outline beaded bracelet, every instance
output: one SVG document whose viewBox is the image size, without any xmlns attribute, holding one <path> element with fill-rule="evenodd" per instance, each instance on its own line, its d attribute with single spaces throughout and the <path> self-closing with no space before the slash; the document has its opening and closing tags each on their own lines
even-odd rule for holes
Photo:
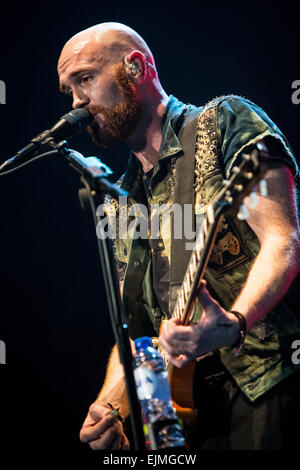
<svg viewBox="0 0 300 470">
<path fill-rule="evenodd" d="M 247 330 L 246 320 L 244 316 L 239 312 L 235 311 L 230 311 L 230 313 L 234 314 L 238 319 L 240 327 L 240 335 L 239 339 L 230 347 L 233 349 L 237 348 L 237 349 L 233 355 L 237 356 L 241 353 Z"/>
</svg>

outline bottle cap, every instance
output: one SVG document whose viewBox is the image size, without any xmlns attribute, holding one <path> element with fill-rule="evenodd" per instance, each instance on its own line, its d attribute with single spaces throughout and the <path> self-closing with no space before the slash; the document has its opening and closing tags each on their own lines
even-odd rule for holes
<svg viewBox="0 0 300 470">
<path fill-rule="evenodd" d="M 140 337 L 134 340 L 135 347 L 137 351 L 139 351 L 148 347 L 152 347 L 152 341 L 150 337 L 146 336 L 142 337 Z"/>
</svg>

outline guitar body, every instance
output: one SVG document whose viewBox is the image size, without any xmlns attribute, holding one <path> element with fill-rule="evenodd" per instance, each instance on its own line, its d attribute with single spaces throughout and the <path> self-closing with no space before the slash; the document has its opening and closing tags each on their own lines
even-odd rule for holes
<svg viewBox="0 0 300 470">
<path fill-rule="evenodd" d="M 169 363 L 168 367 L 168 371 L 169 381 L 172 399 L 179 405 L 185 408 L 194 408 L 193 391 L 193 386 L 194 374 L 196 365 L 196 361 L 192 361 L 184 367 L 180 369 Z"/>
<path fill-rule="evenodd" d="M 184 422 L 184 432 L 186 433 L 187 441 L 191 440 L 188 436 L 192 436 L 193 432 L 197 423 L 197 411 L 194 406 L 193 389 L 194 389 L 193 384 L 196 365 L 196 361 L 192 361 L 182 368 L 180 369 L 169 363 L 168 366 L 168 375 L 173 405 L 176 410 L 178 417 Z"/>
<path fill-rule="evenodd" d="M 194 400 L 193 393 L 194 385 L 193 387 L 195 370 L 197 362 L 194 360 L 190 362 L 184 367 L 179 369 L 169 362 L 165 351 L 158 342 L 158 338 L 152 338 L 152 342 L 158 346 L 158 349 L 164 360 L 168 371 L 168 378 L 173 406 L 176 410 L 178 417 L 184 422 L 184 430 L 188 436 L 192 432 L 197 422 L 197 411 L 194 406 Z M 161 327 L 162 328 L 164 322 L 163 320 Z"/>
</svg>

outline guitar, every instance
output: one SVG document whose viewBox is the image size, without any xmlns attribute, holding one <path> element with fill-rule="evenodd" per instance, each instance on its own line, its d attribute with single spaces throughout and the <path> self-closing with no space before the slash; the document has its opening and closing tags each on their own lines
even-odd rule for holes
<svg viewBox="0 0 300 470">
<path fill-rule="evenodd" d="M 244 198 L 250 194 L 250 208 L 257 205 L 256 194 L 251 191 L 259 181 L 261 196 L 267 196 L 266 183 L 263 176 L 267 169 L 267 165 L 261 165 L 261 154 L 256 147 L 249 153 L 243 154 L 239 165 L 232 168 L 230 180 L 224 180 L 221 188 L 207 208 L 202 226 L 197 235 L 194 247 L 176 302 L 172 317 L 180 320 L 181 324 L 188 325 L 191 319 L 200 283 L 203 278 L 214 244 L 217 233 L 224 216 L 236 216 L 241 220 L 245 220 L 249 215 L 248 211 L 243 202 Z M 180 369 L 169 363 L 166 352 L 159 343 L 158 348 L 167 366 L 172 399 L 178 415 L 183 421 L 187 430 L 192 429 L 197 413 L 194 406 L 193 393 L 193 383 L 196 359 Z"/>
</svg>

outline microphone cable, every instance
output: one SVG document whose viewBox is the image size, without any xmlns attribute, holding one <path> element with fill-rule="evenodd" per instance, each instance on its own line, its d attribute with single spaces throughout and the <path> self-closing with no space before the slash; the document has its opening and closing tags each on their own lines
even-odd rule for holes
<svg viewBox="0 0 300 470">
<path fill-rule="evenodd" d="M 43 157 L 50 156 L 48 155 L 59 153 L 58 150 L 52 150 L 44 153 L 40 154 L 33 158 L 19 165 L 12 169 L 5 171 L 1 173 L 1 165 L 0 168 L 0 176 L 9 174 L 10 173 L 14 172 L 23 167 Z"/>
</svg>

